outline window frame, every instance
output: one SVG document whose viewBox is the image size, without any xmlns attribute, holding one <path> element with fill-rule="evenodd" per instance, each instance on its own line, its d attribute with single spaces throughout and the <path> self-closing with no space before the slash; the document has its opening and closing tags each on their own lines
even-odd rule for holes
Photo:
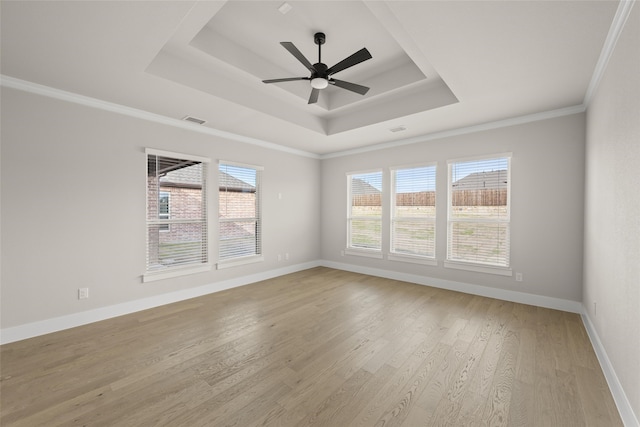
<svg viewBox="0 0 640 427">
<path fill-rule="evenodd" d="M 384 178 L 384 171 L 381 169 L 375 169 L 363 171 L 349 172 L 346 174 L 347 184 L 347 216 L 346 221 L 347 229 L 345 254 L 383 259 L 382 245 L 383 235 L 382 231 L 384 215 L 384 205 L 383 200 L 385 187 Z M 374 174 L 379 172 L 381 186 L 380 195 L 381 199 L 380 206 L 381 210 L 379 218 L 363 217 L 353 215 L 352 194 L 352 177 L 360 175 Z M 353 246 L 352 241 L 352 226 L 353 220 L 363 220 L 368 221 L 375 220 L 379 222 L 380 234 L 380 248 L 369 248 Z"/>
<path fill-rule="evenodd" d="M 437 257 L 437 205 L 438 201 L 437 192 L 437 162 L 423 163 L 390 167 L 390 203 L 389 226 L 389 253 L 387 257 L 389 260 L 434 266 L 438 266 Z M 408 218 L 396 215 L 397 191 L 396 187 L 397 181 L 397 172 L 404 170 L 419 169 L 421 168 L 433 168 L 434 184 L 434 195 L 435 199 L 434 214 L 432 218 L 428 218 L 428 222 L 433 224 L 434 235 L 433 242 L 434 251 L 432 256 L 405 253 L 394 250 L 394 224 L 398 221 L 402 221 Z"/>
<path fill-rule="evenodd" d="M 446 256 L 443 267 L 448 268 L 508 276 L 512 276 L 511 261 L 511 205 L 512 193 L 511 189 L 512 157 L 511 152 L 452 159 L 447 160 L 447 173 L 448 177 L 447 188 L 447 245 Z M 453 206 L 453 175 L 453 164 L 487 160 L 504 159 L 507 161 L 507 202 L 506 207 L 507 215 L 503 218 L 479 221 L 471 219 L 452 218 Z M 467 222 L 471 223 L 476 222 L 506 224 L 507 241 L 508 245 L 507 262 L 505 266 L 466 260 L 450 259 L 450 246 L 452 226 L 454 222 Z"/>
<path fill-rule="evenodd" d="M 208 166 L 211 162 L 210 158 L 188 154 L 155 149 L 151 148 L 145 148 L 144 153 L 146 176 L 145 195 L 145 220 L 146 224 L 145 229 L 146 238 L 145 250 L 146 254 L 145 259 L 149 256 L 149 226 L 160 225 L 161 222 L 171 221 L 171 219 L 163 219 L 149 220 L 149 203 L 148 203 L 150 187 L 149 188 L 148 169 L 149 156 L 153 156 L 166 157 L 175 159 L 199 162 L 203 164 L 202 181 L 202 208 L 203 212 L 201 218 L 187 221 L 186 222 L 197 222 L 204 224 L 205 229 L 204 233 L 203 254 L 206 260 L 205 262 L 174 266 L 169 266 L 159 270 L 148 270 L 148 261 L 145 261 L 145 271 L 141 278 L 144 283 L 208 271 L 212 269 L 209 239 L 210 229 L 209 204 L 210 202 L 207 193 L 209 178 Z M 158 185 L 158 195 L 160 192 L 160 185 Z M 184 220 L 177 220 L 177 222 L 185 222 Z M 165 232 L 169 230 L 158 230 L 161 232 Z"/>
<path fill-rule="evenodd" d="M 158 220 L 167 220 L 171 219 L 171 193 L 167 191 L 158 191 L 159 199 L 163 197 L 163 194 L 166 195 L 167 201 L 167 213 L 160 213 L 160 206 L 158 209 Z M 170 224 L 161 224 L 159 232 L 166 232 L 170 231 Z M 167 216 L 164 219 L 163 216 Z"/>
<path fill-rule="evenodd" d="M 218 181 L 218 236 L 217 240 L 218 246 L 218 257 L 216 265 L 217 269 L 229 268 L 264 261 L 263 248 L 263 225 L 262 202 L 263 192 L 262 185 L 264 167 L 250 164 L 219 159 L 217 171 Z M 228 218 L 223 221 L 220 215 L 220 209 L 221 205 L 220 198 L 220 168 L 223 164 L 229 166 L 255 170 L 256 174 L 256 183 L 255 187 L 256 197 L 256 217 L 251 217 Z M 245 221 L 255 221 L 257 230 L 256 233 L 256 253 L 250 255 L 225 258 L 221 259 L 220 246 L 222 235 L 221 231 L 223 222 L 231 222 L 240 220 Z"/>
</svg>

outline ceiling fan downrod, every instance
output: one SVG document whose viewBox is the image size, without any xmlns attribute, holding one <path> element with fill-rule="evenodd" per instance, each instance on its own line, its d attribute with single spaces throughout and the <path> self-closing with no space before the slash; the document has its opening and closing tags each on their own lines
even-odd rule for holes
<svg viewBox="0 0 640 427">
<path fill-rule="evenodd" d="M 314 41 L 318 46 L 318 63 L 321 63 L 321 46 L 325 43 L 326 39 L 326 37 L 324 33 L 320 32 L 314 34 Z"/>
</svg>

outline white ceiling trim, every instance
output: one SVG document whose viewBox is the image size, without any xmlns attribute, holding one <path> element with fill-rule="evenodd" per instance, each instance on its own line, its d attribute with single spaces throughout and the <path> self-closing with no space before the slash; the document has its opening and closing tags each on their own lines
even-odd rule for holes
<svg viewBox="0 0 640 427">
<path fill-rule="evenodd" d="M 0 85 L 6 87 L 74 103 L 111 112 L 188 130 L 271 149 L 282 151 L 301 156 L 319 159 L 319 155 L 269 142 L 224 131 L 161 115 L 82 95 L 77 94 L 0 74 Z"/>
<path fill-rule="evenodd" d="M 621 0 L 619 4 L 597 63 L 584 99 L 583 104 L 588 106 L 599 85 L 600 81 L 605 73 L 609 60 L 613 53 L 616 44 L 620 36 L 634 4 L 636 0 Z"/>
<path fill-rule="evenodd" d="M 407 145 L 476 132 L 494 129 L 570 115 L 584 112 L 587 108 L 584 104 L 491 122 L 398 140 L 366 147 L 320 155 L 288 147 L 262 140 L 211 128 L 145 111 L 86 96 L 73 93 L 0 74 L 0 86 L 19 90 L 86 106 L 188 130 L 271 149 L 316 159 L 325 159 L 339 157 Z"/>
<path fill-rule="evenodd" d="M 191 39 L 226 6 L 243 2 L 195 2 L 158 9 L 163 24 L 137 18 L 149 16 L 155 9 L 145 6 L 128 10 L 122 5 L 95 9 L 106 16 L 96 20 L 93 9 L 55 9 L 15 2 L 3 19 L 3 32 L 13 36 L 3 56 L 4 82 L 0 71 L 0 84 L 102 109 L 223 138 L 317 159 L 347 155 L 355 150 L 373 150 L 477 130 L 484 124 L 492 127 L 510 124 L 509 119 L 532 114 L 527 120 L 545 118 L 544 111 L 587 108 L 597 95 L 599 82 L 615 49 L 616 42 L 633 11 L 634 0 L 622 0 L 595 2 L 522 2 L 503 9 L 498 2 L 480 2 L 477 9 L 454 2 L 405 2 L 362 0 L 378 29 L 372 37 L 386 29 L 414 63 L 424 72 L 432 63 L 461 102 L 445 109 L 386 120 L 376 116 L 371 126 L 328 135 L 331 131 L 314 132 L 244 105 L 207 92 L 190 90 L 188 84 L 172 84 L 144 73 L 154 55 L 165 47 L 170 50 Z M 89 28 L 81 22 L 104 25 L 87 36 L 92 43 L 77 43 L 78 35 Z M 200 126 L 180 120 L 187 113 L 209 120 L 206 125 Z M 267 95 L 267 86 L 254 79 L 246 82 L 249 88 Z M 54 37 L 45 36 L 65 19 L 70 24 Z M 305 109 L 296 99 L 285 95 L 271 97 Z M 333 114 L 341 120 L 353 113 L 352 108 L 342 107 Z M 253 41 L 252 26 L 246 26 L 239 40 Z M 123 24 L 116 38 L 107 18 Z M 212 60 L 204 70 L 218 72 L 221 64 Z M 274 41 L 264 47 L 287 57 Z M 97 45 L 113 59 L 106 67 L 107 56 L 95 54 Z M 394 133 L 387 131 L 401 124 L 410 132 Z M 361 33 L 357 44 L 367 44 L 369 38 Z M 235 20 L 225 20 L 221 30 L 234 25 Z M 241 84 L 246 76 L 242 74 L 236 77 Z M 291 68 L 299 66 L 291 57 Z M 503 36 L 513 30 L 513 38 Z M 527 58 L 518 59 L 526 51 Z M 409 101 L 404 95 L 398 100 Z M 132 84 L 137 90 L 127 90 Z"/>
<path fill-rule="evenodd" d="M 348 150 L 321 155 L 320 158 L 324 159 L 344 156 L 391 148 L 450 137 L 522 124 L 537 121 L 581 113 L 587 110 L 583 104 L 572 106 L 554 110 L 537 113 L 496 121 L 460 128 L 389 142 Z"/>
</svg>

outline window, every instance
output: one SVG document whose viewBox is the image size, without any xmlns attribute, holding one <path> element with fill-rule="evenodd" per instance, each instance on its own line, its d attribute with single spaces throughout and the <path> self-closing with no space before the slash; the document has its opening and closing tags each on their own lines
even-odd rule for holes
<svg viewBox="0 0 640 427">
<path fill-rule="evenodd" d="M 389 259 L 402 260 L 401 256 L 418 260 L 422 258 L 425 262 L 428 258 L 435 261 L 435 252 L 436 186 L 436 165 L 430 165 L 417 167 L 391 170 L 392 187 L 391 200 L 391 246 Z"/>
<path fill-rule="evenodd" d="M 510 155 L 504 155 L 500 157 L 449 162 L 448 246 L 447 261 L 467 263 L 490 267 L 509 267 L 510 257 Z M 455 265 L 444 265 L 450 267 L 455 267 Z"/>
<path fill-rule="evenodd" d="M 260 193 L 262 168 L 258 167 L 227 162 L 220 162 L 219 167 L 219 259 L 218 268 L 235 265 L 239 263 L 228 261 L 253 262 L 262 260 L 261 237 L 261 210 Z"/>
<path fill-rule="evenodd" d="M 203 271 L 210 268 L 208 257 L 208 242 L 206 180 L 208 159 L 192 156 L 147 149 L 147 248 L 145 281 L 160 279 L 190 273 L 199 268 Z"/>
<path fill-rule="evenodd" d="M 159 207 L 158 214 L 158 219 L 163 220 L 168 220 L 170 217 L 170 193 L 165 191 L 159 191 L 159 197 L 158 201 Z M 160 224 L 159 228 L 161 232 L 170 231 L 169 224 Z"/>
<path fill-rule="evenodd" d="M 354 174 L 348 175 L 349 210 L 348 215 L 348 236 L 347 249 L 352 249 L 368 251 L 376 251 L 381 254 L 382 193 L 382 171 Z"/>
</svg>

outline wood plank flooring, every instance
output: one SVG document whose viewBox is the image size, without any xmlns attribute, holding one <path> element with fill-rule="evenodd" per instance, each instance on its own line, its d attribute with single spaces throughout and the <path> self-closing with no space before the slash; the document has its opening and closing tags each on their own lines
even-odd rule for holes
<svg viewBox="0 0 640 427">
<path fill-rule="evenodd" d="M 619 426 L 623 425 L 579 315 L 320 267 L 247 286 L 2 346 L 0 350 L 0 424 L 4 426 L 333 426 Z"/>
</svg>

